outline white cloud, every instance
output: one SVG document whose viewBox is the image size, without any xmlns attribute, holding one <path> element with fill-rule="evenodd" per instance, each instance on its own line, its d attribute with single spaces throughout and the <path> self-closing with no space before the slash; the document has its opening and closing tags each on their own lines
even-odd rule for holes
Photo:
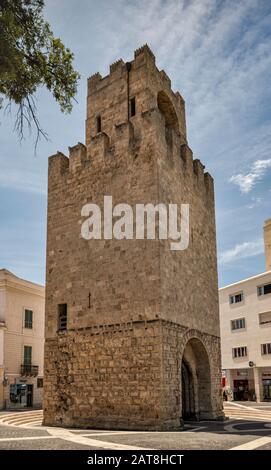
<svg viewBox="0 0 271 470">
<path fill-rule="evenodd" d="M 256 160 L 252 165 L 249 173 L 245 174 L 240 174 L 234 175 L 228 180 L 237 185 L 242 193 L 246 193 L 250 192 L 257 182 L 262 179 L 267 169 L 271 167 L 271 159 L 264 160 Z"/>
<path fill-rule="evenodd" d="M 234 248 L 227 250 L 221 253 L 219 257 L 219 262 L 222 264 L 227 264 L 235 261 L 239 259 L 243 259 L 264 253 L 264 247 L 262 238 L 252 242 L 245 242 L 241 244 L 237 244 Z"/>
</svg>

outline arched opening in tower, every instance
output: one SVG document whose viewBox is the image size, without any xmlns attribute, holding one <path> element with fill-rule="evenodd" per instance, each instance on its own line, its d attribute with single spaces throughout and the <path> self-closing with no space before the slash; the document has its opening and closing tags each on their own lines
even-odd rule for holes
<svg viewBox="0 0 271 470">
<path fill-rule="evenodd" d="M 209 359 L 207 352 L 202 342 L 196 338 L 192 338 L 187 343 L 182 357 L 181 384 L 181 403 L 182 405 L 181 416 L 183 420 L 192 419 L 202 419 L 212 416 L 211 393 L 211 375 Z"/>
<path fill-rule="evenodd" d="M 179 130 L 179 124 L 177 115 L 173 105 L 167 94 L 163 91 L 159 91 L 157 97 L 157 104 L 159 109 L 163 115 L 165 120 L 165 124 L 166 128 L 170 129 L 174 129 L 177 133 Z"/>
</svg>

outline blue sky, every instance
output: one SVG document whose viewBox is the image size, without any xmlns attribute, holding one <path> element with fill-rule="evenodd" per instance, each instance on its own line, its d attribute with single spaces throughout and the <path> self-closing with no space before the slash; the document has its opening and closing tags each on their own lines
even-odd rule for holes
<svg viewBox="0 0 271 470">
<path fill-rule="evenodd" d="M 0 201 L 0 265 L 29 280 L 44 283 L 45 261 L 47 158 L 58 150 L 67 154 L 67 147 L 84 140 L 87 77 L 98 71 L 104 75 L 108 73 L 108 66 L 117 59 L 132 60 L 134 49 L 147 42 L 155 54 L 158 67 L 165 69 L 172 80 L 173 90 L 179 90 L 186 102 L 188 138 L 195 157 L 200 158 L 215 179 L 218 253 L 220 287 L 265 270 L 263 247 L 262 227 L 265 219 L 271 217 L 271 79 L 271 2 L 267 0 L 155 0 L 45 0 L 45 15 L 54 31 L 75 54 L 75 68 L 82 74 L 76 103 L 70 116 L 61 114 L 57 105 L 46 90 L 41 89 L 37 94 L 40 121 L 50 136 L 50 141 L 39 143 L 36 157 L 33 151 L 33 136 L 28 137 L 20 144 L 13 130 L 14 117 L 0 112 Z"/>
</svg>

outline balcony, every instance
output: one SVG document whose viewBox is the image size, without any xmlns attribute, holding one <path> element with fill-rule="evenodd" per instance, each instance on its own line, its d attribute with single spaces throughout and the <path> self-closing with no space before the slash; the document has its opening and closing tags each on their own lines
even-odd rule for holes
<svg viewBox="0 0 271 470">
<path fill-rule="evenodd" d="M 34 376 L 34 377 L 38 376 L 39 366 L 37 365 L 22 364 L 21 367 L 21 376 Z"/>
</svg>

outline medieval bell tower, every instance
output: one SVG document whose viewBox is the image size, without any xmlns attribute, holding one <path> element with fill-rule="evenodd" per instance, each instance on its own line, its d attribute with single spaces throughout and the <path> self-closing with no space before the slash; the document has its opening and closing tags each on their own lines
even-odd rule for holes
<svg viewBox="0 0 271 470">
<path fill-rule="evenodd" d="M 146 44 L 134 52 L 134 59 L 127 64 L 120 60 L 110 66 L 110 73 L 102 78 L 99 72 L 88 79 L 86 142 L 69 148 L 69 158 L 60 153 L 49 158 L 45 365 L 44 408 L 44 425 L 123 429 L 178 429 L 183 419 L 189 416 L 217 419 L 223 415 L 220 385 L 220 350 L 213 180 L 200 161 L 194 159 L 187 142 L 184 101 L 180 94 L 172 91 L 169 77 L 156 67 L 154 55 Z M 126 203 L 133 207 L 139 203 L 189 204 L 189 245 L 185 251 L 171 251 L 168 239 L 84 239 L 81 233 L 83 205 L 92 202 L 102 207 L 105 195 L 111 195 L 113 204 Z"/>
</svg>

